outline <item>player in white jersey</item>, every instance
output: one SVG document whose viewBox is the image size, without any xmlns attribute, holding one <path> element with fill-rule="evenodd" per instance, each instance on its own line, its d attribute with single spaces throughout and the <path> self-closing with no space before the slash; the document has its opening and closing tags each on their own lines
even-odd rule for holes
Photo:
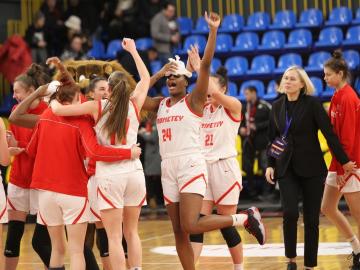
<svg viewBox="0 0 360 270">
<path fill-rule="evenodd" d="M 159 131 L 160 152 L 162 160 L 162 183 L 167 210 L 172 223 L 177 250 L 183 269 L 188 270 L 195 270 L 194 256 L 189 239 L 189 233 L 195 234 L 236 225 L 248 225 L 261 244 L 265 242 L 264 228 L 261 222 L 259 213 L 250 210 L 243 214 L 227 215 L 211 215 L 203 217 L 199 217 L 200 212 L 207 185 L 207 170 L 205 160 L 201 152 L 200 131 L 202 120 L 203 109 L 206 102 L 211 60 L 212 60 L 215 48 L 217 29 L 221 23 L 218 15 L 212 12 L 209 17 L 205 12 L 205 18 L 209 26 L 209 34 L 196 85 L 192 93 L 187 95 L 186 90 L 188 82 L 185 76 L 190 77 L 189 71 L 185 67 L 183 62 L 171 59 L 171 64 L 167 64 L 161 71 L 152 77 L 150 86 L 163 76 L 167 76 L 167 85 L 169 89 L 170 97 L 166 98 L 147 98 L 144 105 L 144 109 L 157 112 L 157 127 Z"/>
<path fill-rule="evenodd" d="M 1 118 L 0 120 L 0 164 L 3 166 L 8 166 L 10 163 L 10 156 L 8 148 L 7 140 L 6 135 L 6 128 L 3 120 Z M 2 225 L 3 223 L 7 223 L 6 198 L 2 181 L 1 174 L 0 176 L 0 181 L 1 179 L 0 188 L 0 236 L 2 236 L 2 230 L 3 226 Z M 0 255 L 0 269 L 4 269 L 4 257 Z M 3 249 L 2 244 L 2 237 L 0 237 L 1 242 L 0 247 L 0 252 L 4 252 L 1 250 Z"/>
<path fill-rule="evenodd" d="M 204 113 L 201 128 L 201 140 L 208 171 L 208 186 L 204 198 L 201 211 L 201 215 L 211 215 L 214 205 L 217 209 L 217 214 L 222 215 L 227 215 L 236 214 L 239 197 L 242 186 L 242 176 L 238 161 L 237 162 L 236 140 L 241 120 L 241 112 L 242 106 L 239 100 L 226 94 L 228 87 L 227 71 L 224 67 L 220 67 L 215 74 L 210 76 L 208 92 L 208 100 L 207 104 L 204 108 Z M 234 270 L 243 270 L 243 249 L 240 236 L 234 225 L 220 230 L 227 244 L 233 260 L 234 266 Z M 195 261 L 200 257 L 203 244 L 203 233 L 189 235 L 194 251 Z M 190 53 L 190 63 L 193 69 L 198 71 L 200 64 L 200 59 L 197 48 L 193 47 Z"/>
<path fill-rule="evenodd" d="M 123 224 L 125 238 L 131 251 L 128 258 L 130 269 L 141 269 L 141 263 L 142 257 L 140 240 L 138 234 L 138 223 L 141 207 L 144 203 L 146 194 L 145 180 L 141 163 L 138 159 L 121 162 L 108 163 L 104 162 L 97 162 L 95 175 L 98 186 L 98 204 L 102 220 L 108 237 L 110 261 L 113 269 L 126 270 L 124 251 L 122 247 L 122 222 Z M 139 73 L 140 79 L 132 93 L 128 82 L 124 73 L 115 72 L 109 76 L 110 95 L 109 100 L 104 100 L 100 102 L 90 101 L 77 105 L 68 105 L 62 106 L 57 103 L 51 105 L 55 114 L 66 116 L 73 115 L 91 114 L 97 123 L 95 128 L 99 142 L 105 145 L 112 145 L 116 147 L 134 147 L 136 143 L 139 124 L 139 114 L 147 94 L 149 87 L 150 77 L 146 67 L 137 52 L 134 40 L 124 38 L 122 45 L 133 57 Z"/>
</svg>

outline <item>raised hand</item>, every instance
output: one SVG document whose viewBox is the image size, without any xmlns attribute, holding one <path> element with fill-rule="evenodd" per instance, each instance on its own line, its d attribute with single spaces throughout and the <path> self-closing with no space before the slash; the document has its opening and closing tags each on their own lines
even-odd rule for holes
<svg viewBox="0 0 360 270">
<path fill-rule="evenodd" d="M 122 41 L 122 45 L 123 49 L 129 52 L 130 53 L 134 52 L 136 51 L 136 47 L 135 42 L 133 39 L 128 38 L 124 38 Z"/>
<path fill-rule="evenodd" d="M 57 57 L 51 57 L 47 59 L 46 62 L 47 65 L 54 65 L 56 66 L 60 64 L 61 62 L 61 60 Z"/>
<path fill-rule="evenodd" d="M 188 70 L 193 71 L 199 72 L 201 61 L 199 54 L 198 46 L 196 45 L 191 45 L 190 49 L 187 51 L 188 55 L 188 60 L 189 68 L 187 68 Z"/>
<path fill-rule="evenodd" d="M 220 25 L 220 21 L 221 23 L 220 17 L 217 13 L 211 12 L 209 16 L 208 15 L 206 11 L 204 17 L 206 21 L 207 22 L 210 29 L 214 29 L 216 30 Z"/>
<path fill-rule="evenodd" d="M 163 66 L 159 72 L 160 72 L 161 76 L 167 76 L 171 74 L 176 72 L 177 68 L 177 64 L 174 62 L 169 62 Z"/>
</svg>

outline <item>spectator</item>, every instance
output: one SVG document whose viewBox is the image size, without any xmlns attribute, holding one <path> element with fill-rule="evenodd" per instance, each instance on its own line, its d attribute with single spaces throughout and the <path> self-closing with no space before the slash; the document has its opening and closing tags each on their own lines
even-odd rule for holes
<svg viewBox="0 0 360 270">
<path fill-rule="evenodd" d="M 27 30 L 25 35 L 25 39 L 31 49 L 32 59 L 33 62 L 38 63 L 45 63 L 45 62 L 47 58 L 47 39 L 44 28 L 45 24 L 45 17 L 43 13 L 39 11 L 35 15 L 33 24 L 29 26 Z"/>
<path fill-rule="evenodd" d="M 254 166 L 255 158 L 259 159 L 258 160 L 259 167 L 264 174 L 267 167 L 266 149 L 268 142 L 267 138 L 269 115 L 270 115 L 271 105 L 265 101 L 258 98 L 257 93 L 257 88 L 250 86 L 245 90 L 246 106 L 243 107 L 243 115 L 245 116 L 240 128 L 240 134 L 242 137 L 242 144 L 243 152 L 242 156 L 243 164 L 243 169 L 246 173 L 247 185 L 249 196 L 253 199 L 258 200 L 265 196 L 269 195 L 271 186 L 265 182 L 262 191 L 263 196 L 258 198 L 259 193 L 256 187 L 256 184 L 254 176 Z"/>
<path fill-rule="evenodd" d="M 58 55 L 62 52 L 63 48 L 62 46 L 63 42 L 62 41 L 64 24 L 62 20 L 62 10 L 61 3 L 55 0 L 45 0 L 40 9 L 43 14 L 44 14 L 45 18 L 45 30 L 48 35 L 48 44 L 47 48 L 48 52 L 48 55 Z"/>
<path fill-rule="evenodd" d="M 67 30 L 67 36 L 68 40 L 70 40 L 74 34 L 80 34 L 82 29 L 81 28 L 81 20 L 78 16 L 72 15 L 65 21 L 64 25 L 66 26 Z"/>
<path fill-rule="evenodd" d="M 141 37 L 147 37 L 151 36 L 150 27 L 150 22 L 155 15 L 159 12 L 161 11 L 163 5 L 162 0 L 139 0 L 139 6 L 143 7 L 139 10 L 137 24 L 138 32 L 138 36 Z"/>
<path fill-rule="evenodd" d="M 70 60 L 83 60 L 87 59 L 86 55 L 83 51 L 82 44 L 82 39 L 81 35 L 77 34 L 74 34 L 71 39 L 70 43 L 69 48 L 65 49 L 65 50 L 61 56 L 61 60 L 63 61 Z"/>
<path fill-rule="evenodd" d="M 117 4 L 110 9 L 116 11 L 113 13 L 114 17 L 111 21 L 109 27 L 109 36 L 110 40 L 114 39 L 118 39 L 123 36 L 136 38 L 135 28 L 136 30 L 137 20 L 136 22 L 137 17 L 138 5 L 137 1 L 133 0 L 118 0 Z"/>
<path fill-rule="evenodd" d="M 151 208 L 155 208 L 160 205 L 164 205 L 163 198 L 163 193 L 161 183 L 161 160 L 159 152 L 159 146 L 158 131 L 156 127 L 156 118 L 153 114 L 144 126 L 146 127 L 139 130 L 139 134 L 142 138 L 145 143 L 144 164 L 144 171 L 146 180 L 147 200 Z"/>
<path fill-rule="evenodd" d="M 174 4 L 168 3 L 168 2 L 164 4 L 163 10 L 158 13 L 154 17 L 151 22 L 151 35 L 154 41 L 154 46 L 157 50 L 159 54 L 159 58 L 163 65 L 168 62 L 168 58 L 172 57 L 173 47 L 178 44 L 180 40 L 180 36 L 175 18 L 175 8 Z"/>
</svg>

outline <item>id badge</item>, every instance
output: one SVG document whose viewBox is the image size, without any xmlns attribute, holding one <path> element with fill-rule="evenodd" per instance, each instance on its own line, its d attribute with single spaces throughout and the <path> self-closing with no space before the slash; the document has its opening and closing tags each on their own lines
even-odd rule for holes
<svg viewBox="0 0 360 270">
<path fill-rule="evenodd" d="M 268 150 L 268 155 L 275 158 L 276 159 L 280 158 L 280 157 L 285 150 L 288 144 L 288 143 L 285 138 L 280 137 L 276 137 L 272 143 L 269 149 Z"/>
</svg>

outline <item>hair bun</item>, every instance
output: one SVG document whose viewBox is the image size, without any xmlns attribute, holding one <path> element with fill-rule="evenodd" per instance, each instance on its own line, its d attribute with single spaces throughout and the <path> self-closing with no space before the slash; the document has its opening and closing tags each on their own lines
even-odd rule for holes
<svg viewBox="0 0 360 270">
<path fill-rule="evenodd" d="M 225 78 L 227 78 L 227 76 L 228 70 L 223 66 L 221 66 L 217 69 L 216 74 L 217 74 Z"/>
<path fill-rule="evenodd" d="M 339 49 L 335 50 L 333 53 L 333 57 L 336 59 L 342 59 L 343 58 L 343 54 L 341 50 Z"/>
<path fill-rule="evenodd" d="M 32 64 L 31 65 L 26 72 L 27 75 L 31 77 L 33 77 L 37 74 L 43 72 L 43 70 L 41 66 L 37 64 L 34 63 Z"/>
</svg>

